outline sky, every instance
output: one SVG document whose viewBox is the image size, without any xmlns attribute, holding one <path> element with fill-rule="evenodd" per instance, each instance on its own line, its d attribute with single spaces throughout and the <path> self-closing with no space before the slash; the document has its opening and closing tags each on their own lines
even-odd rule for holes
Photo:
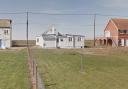
<svg viewBox="0 0 128 89">
<path fill-rule="evenodd" d="M 127 18 L 128 16 L 128 11 L 127 13 L 128 5 L 128 0 L 1 0 L 0 7 L 0 19 L 12 19 L 12 27 L 13 33 L 12 33 L 14 41 L 16 39 L 21 39 L 19 40 L 25 39 L 26 29 L 26 13 L 18 14 L 1 14 L 4 13 L 13 12 L 17 13 L 22 12 L 32 12 L 36 13 L 43 12 L 41 13 L 61 14 L 66 14 L 64 13 L 72 14 L 97 14 L 96 17 L 96 36 L 102 36 L 105 34 L 103 32 L 106 25 L 110 18 Z M 92 39 L 93 37 L 93 24 L 94 16 L 92 15 L 53 15 L 39 14 L 35 14 L 29 13 L 29 39 L 35 39 L 36 35 L 40 35 L 41 34 L 45 31 L 53 24 L 54 24 L 57 30 L 58 31 L 64 34 L 72 34 L 83 35 L 87 38 L 85 39 Z"/>
</svg>

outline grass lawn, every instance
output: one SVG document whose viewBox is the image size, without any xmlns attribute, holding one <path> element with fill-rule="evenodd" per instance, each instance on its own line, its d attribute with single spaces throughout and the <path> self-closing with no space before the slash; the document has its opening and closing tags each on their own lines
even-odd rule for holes
<svg viewBox="0 0 128 89">
<path fill-rule="evenodd" d="M 66 49 L 68 50 L 60 49 L 33 49 L 33 53 L 36 59 L 37 59 L 38 67 L 40 73 L 45 83 L 46 89 L 128 89 L 128 50 L 126 49 L 113 49 L 109 48 L 111 49 L 78 49 L 74 50 Z M 87 53 L 86 55 L 86 51 L 88 51 Z"/>
<path fill-rule="evenodd" d="M 26 52 L 22 50 L 11 50 L 3 51 L 5 50 L 1 51 L 0 52 L 0 89 L 30 89 L 30 86 L 28 76 L 29 76 L 27 66 L 27 59 Z"/>
<path fill-rule="evenodd" d="M 94 41 L 92 40 L 85 40 L 85 46 L 88 47 L 93 47 L 94 45 Z"/>
</svg>

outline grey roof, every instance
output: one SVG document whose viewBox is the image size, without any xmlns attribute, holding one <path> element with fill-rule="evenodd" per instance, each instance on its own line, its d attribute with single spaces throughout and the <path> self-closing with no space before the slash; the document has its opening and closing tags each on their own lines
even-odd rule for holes
<svg viewBox="0 0 128 89">
<path fill-rule="evenodd" d="M 42 36 L 45 41 L 55 41 L 56 40 L 56 36 L 53 34 L 43 34 Z"/>
<path fill-rule="evenodd" d="M 59 31 L 57 35 L 59 36 L 63 36 L 62 35 Z"/>
<path fill-rule="evenodd" d="M 67 36 L 73 36 L 84 37 L 86 37 L 82 35 L 78 35 L 66 34 L 62 34 L 58 32 L 57 34 L 49 34 L 43 33 L 42 36 L 45 41 L 54 41 L 58 38 L 67 38 Z"/>
<path fill-rule="evenodd" d="M 66 36 L 74 36 L 85 37 L 84 35 L 78 35 L 66 34 Z"/>
</svg>

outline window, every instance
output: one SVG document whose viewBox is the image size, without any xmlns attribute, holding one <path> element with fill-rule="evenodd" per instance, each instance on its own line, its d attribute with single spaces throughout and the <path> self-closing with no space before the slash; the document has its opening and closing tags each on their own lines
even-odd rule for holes
<svg viewBox="0 0 128 89">
<path fill-rule="evenodd" d="M 4 34 L 7 35 L 8 35 L 8 30 L 4 30 Z"/>
<path fill-rule="evenodd" d="M 126 30 L 126 34 L 128 34 L 128 30 Z"/>
<path fill-rule="evenodd" d="M 69 37 L 69 42 L 72 41 L 72 37 Z"/>
<path fill-rule="evenodd" d="M 43 45 L 45 48 L 46 44 L 46 43 L 44 43 Z"/>
<path fill-rule="evenodd" d="M 61 42 L 63 42 L 63 39 L 60 39 Z"/>
<path fill-rule="evenodd" d="M 78 37 L 78 41 L 81 41 L 81 37 Z"/>
<path fill-rule="evenodd" d="M 110 31 L 105 31 L 105 37 L 110 37 Z"/>
<path fill-rule="evenodd" d="M 123 30 L 119 30 L 120 35 L 121 34 L 124 34 L 124 31 Z"/>
<path fill-rule="evenodd" d="M 119 30 L 119 34 L 128 34 L 128 30 Z"/>
<path fill-rule="evenodd" d="M 127 32 L 127 30 L 124 30 L 125 35 Z"/>
<path fill-rule="evenodd" d="M 37 44 L 39 42 L 39 38 L 37 38 Z"/>
</svg>

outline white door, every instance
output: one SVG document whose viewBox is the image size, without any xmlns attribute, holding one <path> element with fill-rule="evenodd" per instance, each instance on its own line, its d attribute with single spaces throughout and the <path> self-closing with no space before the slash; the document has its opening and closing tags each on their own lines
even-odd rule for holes
<svg viewBox="0 0 128 89">
<path fill-rule="evenodd" d="M 124 46 L 124 39 L 121 39 L 121 46 Z"/>
<path fill-rule="evenodd" d="M 128 46 L 128 39 L 126 39 L 126 46 Z"/>
</svg>

